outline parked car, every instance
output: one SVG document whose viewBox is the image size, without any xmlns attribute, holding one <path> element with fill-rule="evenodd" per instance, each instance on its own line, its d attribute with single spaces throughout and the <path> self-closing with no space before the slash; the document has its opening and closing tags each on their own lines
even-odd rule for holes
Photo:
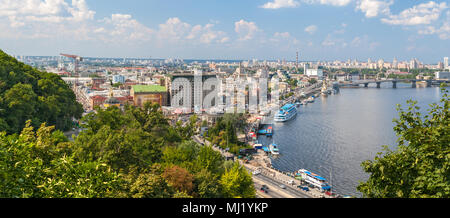
<svg viewBox="0 0 450 218">
<path fill-rule="evenodd" d="M 309 191 L 309 188 L 306 186 L 298 186 L 299 188 L 305 191 Z"/>
<path fill-rule="evenodd" d="M 286 186 L 282 184 L 283 185 L 278 186 L 281 187 L 279 188 L 286 189 Z"/>
<path fill-rule="evenodd" d="M 268 190 L 266 188 L 262 187 L 260 189 L 261 192 L 268 193 Z"/>
</svg>

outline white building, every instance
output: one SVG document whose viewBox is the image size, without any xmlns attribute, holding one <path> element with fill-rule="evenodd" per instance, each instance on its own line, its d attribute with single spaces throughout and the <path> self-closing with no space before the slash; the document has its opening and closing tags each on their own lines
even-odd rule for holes
<svg viewBox="0 0 450 218">
<path fill-rule="evenodd" d="M 438 79 L 450 79 L 450 72 L 436 72 L 435 74 L 435 78 Z"/>
<path fill-rule="evenodd" d="M 323 69 L 306 69 L 305 75 L 308 76 L 316 76 L 320 78 L 324 77 L 323 76 Z"/>
<path fill-rule="evenodd" d="M 125 82 L 125 77 L 122 75 L 114 75 L 112 79 L 112 81 L 115 85 L 115 83 L 119 83 L 124 84 Z"/>
<path fill-rule="evenodd" d="M 448 69 L 449 67 L 449 59 L 448 61 L 449 58 L 448 57 L 444 57 L 444 69 Z"/>
<path fill-rule="evenodd" d="M 257 73 L 255 74 L 260 78 L 268 78 L 269 73 L 268 72 L 266 69 L 258 69 Z"/>
</svg>

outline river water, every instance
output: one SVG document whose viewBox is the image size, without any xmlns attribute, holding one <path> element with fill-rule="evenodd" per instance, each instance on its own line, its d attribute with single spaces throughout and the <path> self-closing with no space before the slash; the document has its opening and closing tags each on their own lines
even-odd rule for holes
<svg viewBox="0 0 450 218">
<path fill-rule="evenodd" d="M 394 124 L 392 120 L 399 117 L 396 108 L 396 104 L 400 104 L 407 109 L 406 101 L 410 99 L 417 100 L 422 112 L 426 112 L 429 104 L 439 102 L 441 92 L 439 87 L 421 88 L 411 88 L 411 84 L 401 83 L 397 84 L 397 88 L 393 89 L 391 83 L 382 83 L 381 88 L 377 89 L 373 83 L 367 88 L 341 88 L 340 92 L 326 97 L 319 96 L 315 102 L 298 108 L 299 112 L 296 117 L 286 123 L 274 123 L 274 134 L 271 139 L 261 135 L 259 139 L 260 143 L 267 145 L 273 142 L 278 145 L 281 155 L 276 158 L 272 159 L 273 167 L 283 171 L 293 172 L 301 168 L 307 169 L 326 178 L 333 187 L 333 191 L 343 195 L 362 196 L 356 189 L 360 181 L 366 181 L 370 176 L 362 171 L 361 163 L 365 160 L 373 160 L 377 153 L 382 151 L 382 145 L 387 145 L 391 149 L 395 149 L 397 137 L 393 130 Z"/>
</svg>

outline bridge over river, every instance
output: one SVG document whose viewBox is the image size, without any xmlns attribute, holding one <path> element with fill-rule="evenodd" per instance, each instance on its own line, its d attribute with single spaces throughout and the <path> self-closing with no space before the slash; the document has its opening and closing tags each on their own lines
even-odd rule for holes
<svg viewBox="0 0 450 218">
<path fill-rule="evenodd" d="M 450 80 L 434 80 L 414 79 L 387 79 L 385 80 L 361 80 L 353 81 L 346 83 L 340 83 L 339 86 L 343 87 L 350 86 L 354 87 L 359 86 L 363 84 L 365 88 L 366 86 L 367 88 L 370 83 L 376 83 L 376 87 L 380 89 L 381 83 L 392 83 L 392 87 L 395 88 L 397 87 L 397 83 L 400 82 L 411 83 L 412 88 L 415 88 L 417 82 L 426 82 L 426 86 L 429 87 L 442 83 L 450 83 Z"/>
</svg>

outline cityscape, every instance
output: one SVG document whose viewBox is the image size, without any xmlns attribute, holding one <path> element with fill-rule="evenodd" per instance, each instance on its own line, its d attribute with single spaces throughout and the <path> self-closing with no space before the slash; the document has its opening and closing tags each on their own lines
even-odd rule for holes
<svg viewBox="0 0 450 218">
<path fill-rule="evenodd" d="M 450 25 L 450 5 L 446 1 L 403 2 L 383 0 L 341 1 L 265 0 L 242 3 L 241 7 L 233 7 L 237 2 L 177 2 L 177 6 L 159 0 L 128 3 L 121 1 L 110 3 L 80 0 L 68 1 L 1 1 L 0 15 L 2 32 L 0 36 L 0 194 L 0 198 L 178 198 L 186 199 L 353 198 L 448 198 L 450 194 L 449 141 Z M 192 200 L 177 206 L 177 212 L 189 215 L 223 213 L 262 213 L 271 206 L 265 202 L 255 208 L 243 206 L 192 205 Z M 286 17 L 286 13 L 296 14 L 303 21 L 294 21 Z M 207 24 L 193 24 L 208 16 Z M 326 12 L 323 18 L 310 16 Z"/>
</svg>

